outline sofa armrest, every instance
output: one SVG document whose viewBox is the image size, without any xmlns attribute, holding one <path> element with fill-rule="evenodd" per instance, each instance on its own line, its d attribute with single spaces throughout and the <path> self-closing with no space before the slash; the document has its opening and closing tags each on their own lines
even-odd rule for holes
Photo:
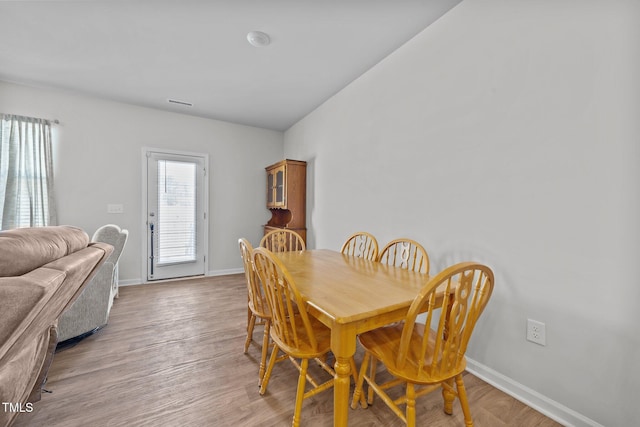
<svg viewBox="0 0 640 427">
<path fill-rule="evenodd" d="M 38 315 L 47 302 L 60 286 L 66 276 L 65 272 L 46 268 L 41 268 L 18 277 L 0 277 L 0 360 Z"/>
</svg>

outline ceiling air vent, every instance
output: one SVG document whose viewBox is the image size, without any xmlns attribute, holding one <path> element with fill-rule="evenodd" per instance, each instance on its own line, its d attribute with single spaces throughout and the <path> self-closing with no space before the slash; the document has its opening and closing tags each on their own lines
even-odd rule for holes
<svg viewBox="0 0 640 427">
<path fill-rule="evenodd" d="M 171 104 L 174 104 L 182 106 L 191 107 L 193 106 L 193 104 L 189 102 L 172 99 L 167 99 L 167 102 Z"/>
</svg>

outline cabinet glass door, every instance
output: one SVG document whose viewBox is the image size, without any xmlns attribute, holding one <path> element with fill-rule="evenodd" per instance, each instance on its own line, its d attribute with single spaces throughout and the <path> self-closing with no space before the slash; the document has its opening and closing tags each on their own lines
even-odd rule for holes
<svg viewBox="0 0 640 427">
<path fill-rule="evenodd" d="M 267 176 L 267 205 L 270 206 L 274 203 L 274 177 L 273 173 L 269 172 Z"/>
<path fill-rule="evenodd" d="M 276 187 L 275 201 L 278 206 L 284 204 L 284 169 L 278 169 L 276 172 Z"/>
</svg>

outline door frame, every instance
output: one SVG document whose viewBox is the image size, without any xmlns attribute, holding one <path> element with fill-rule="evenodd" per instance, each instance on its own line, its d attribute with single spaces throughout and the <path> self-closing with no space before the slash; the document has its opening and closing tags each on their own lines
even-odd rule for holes
<svg viewBox="0 0 640 427">
<path fill-rule="evenodd" d="M 205 219 L 203 222 L 203 250 L 205 258 L 205 267 L 204 276 L 208 275 L 209 255 L 209 183 L 209 176 L 210 172 L 209 163 L 209 154 L 205 153 L 193 152 L 143 146 L 141 158 L 141 207 L 141 260 L 141 283 L 154 283 L 162 280 L 149 281 L 147 276 L 148 260 L 147 243 L 148 213 L 148 206 L 147 193 L 148 180 L 147 161 L 149 153 L 158 153 L 170 155 L 200 157 L 204 159 L 205 171 L 203 182 L 203 198 L 202 202 L 205 215 Z"/>
</svg>

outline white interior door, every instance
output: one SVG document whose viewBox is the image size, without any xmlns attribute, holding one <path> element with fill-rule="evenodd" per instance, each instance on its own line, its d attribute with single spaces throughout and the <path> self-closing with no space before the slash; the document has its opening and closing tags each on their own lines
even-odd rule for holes
<svg viewBox="0 0 640 427">
<path fill-rule="evenodd" d="M 207 241 L 206 212 L 207 201 L 206 186 L 206 173 L 207 159 L 206 155 L 181 154 L 176 152 L 149 151 L 145 153 L 147 170 L 146 179 L 146 198 L 147 202 L 146 215 L 146 250 L 147 280 L 156 280 L 201 275 L 206 273 L 206 255 Z"/>
</svg>

